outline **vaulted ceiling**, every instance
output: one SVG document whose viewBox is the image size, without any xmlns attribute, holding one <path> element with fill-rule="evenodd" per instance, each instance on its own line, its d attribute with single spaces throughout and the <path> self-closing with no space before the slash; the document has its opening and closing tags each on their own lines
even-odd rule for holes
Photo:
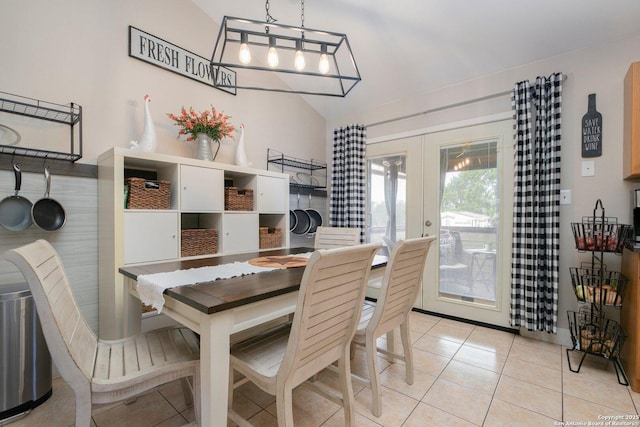
<svg viewBox="0 0 640 427">
<path fill-rule="evenodd" d="M 327 119 L 335 118 L 348 111 L 359 111 L 372 106 L 379 106 L 458 83 L 547 58 L 640 34 L 640 1 L 634 0 L 389 0 L 305 0 L 305 27 L 346 33 L 363 80 L 344 98 L 306 96 L 308 102 Z M 265 20 L 265 2 L 255 0 L 191 0 L 217 23 L 221 22 L 224 15 Z M 270 13 L 279 23 L 300 26 L 301 0 L 269 0 Z M 212 51 L 215 42 L 212 37 Z"/>
</svg>

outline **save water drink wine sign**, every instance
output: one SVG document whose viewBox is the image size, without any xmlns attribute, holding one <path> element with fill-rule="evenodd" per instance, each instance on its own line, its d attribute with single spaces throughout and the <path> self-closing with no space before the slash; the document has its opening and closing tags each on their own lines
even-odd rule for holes
<svg viewBox="0 0 640 427">
<path fill-rule="evenodd" d="M 596 94 L 589 94 L 588 103 L 588 110 L 582 119 L 582 158 L 597 157 L 602 156 L 602 116 L 596 109 Z"/>
</svg>

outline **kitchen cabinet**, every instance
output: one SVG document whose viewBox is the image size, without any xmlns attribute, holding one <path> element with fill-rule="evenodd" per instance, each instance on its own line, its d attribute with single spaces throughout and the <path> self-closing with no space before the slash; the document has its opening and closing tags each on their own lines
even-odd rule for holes
<svg viewBox="0 0 640 427">
<path fill-rule="evenodd" d="M 170 260 L 178 258 L 178 217 L 177 212 L 162 212 L 134 211 L 124 213 L 124 264 Z"/>
<path fill-rule="evenodd" d="M 222 250 L 226 253 L 235 253 L 251 251 L 257 249 L 259 245 L 259 219 L 258 214 L 239 212 L 237 213 L 226 213 L 223 218 L 222 233 Z"/>
<path fill-rule="evenodd" d="M 140 302 L 129 296 L 122 275 L 117 271 L 120 267 L 139 263 L 160 262 L 259 250 L 259 227 L 278 227 L 282 230 L 289 230 L 288 175 L 273 171 L 261 170 L 156 153 L 129 150 L 124 148 L 113 148 L 98 156 L 99 228 L 99 324 L 101 338 L 116 339 L 132 333 L 133 318 L 140 315 Z M 167 209 L 126 209 L 125 183 L 130 176 L 153 181 L 170 181 L 170 201 Z M 213 229 L 217 231 L 216 252 L 186 257 L 181 256 L 181 231 L 189 229 Z M 224 186 L 253 190 L 253 208 L 247 211 L 224 210 Z M 282 247 L 289 247 L 289 233 L 282 232 Z M 150 313 L 143 316 L 151 316 L 157 313 Z"/>
<path fill-rule="evenodd" d="M 621 359 L 632 390 L 636 392 L 640 392 L 640 319 L 639 315 L 640 305 L 640 252 L 636 252 L 626 248 L 625 249 L 622 256 L 622 272 L 629 280 L 625 298 L 625 303 L 622 307 L 620 317 L 621 325 L 627 334 L 627 338 L 621 353 Z"/>
<path fill-rule="evenodd" d="M 267 176 L 258 176 L 258 210 L 261 212 L 282 212 L 287 202 L 289 192 L 288 191 L 288 182 L 286 179 Z"/>
<path fill-rule="evenodd" d="M 205 212 L 212 211 L 222 211 L 224 207 L 223 180 L 223 171 L 219 169 L 196 167 L 188 165 L 180 165 L 180 209 L 183 211 Z"/>
<path fill-rule="evenodd" d="M 624 79 L 624 109 L 623 132 L 623 179 L 640 178 L 640 62 L 632 63 Z"/>
</svg>

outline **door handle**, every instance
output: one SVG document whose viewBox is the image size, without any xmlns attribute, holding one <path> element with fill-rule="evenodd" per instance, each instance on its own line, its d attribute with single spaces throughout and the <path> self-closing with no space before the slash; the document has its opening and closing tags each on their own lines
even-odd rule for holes
<svg viewBox="0 0 640 427">
<path fill-rule="evenodd" d="M 425 226 L 430 227 L 432 224 L 433 223 L 429 220 L 426 220 L 425 222 Z"/>
</svg>

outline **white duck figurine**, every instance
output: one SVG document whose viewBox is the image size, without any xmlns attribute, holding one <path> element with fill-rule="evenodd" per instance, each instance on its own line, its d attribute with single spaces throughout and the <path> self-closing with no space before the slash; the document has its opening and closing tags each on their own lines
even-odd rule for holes
<svg viewBox="0 0 640 427">
<path fill-rule="evenodd" d="M 253 164 L 248 161 L 244 146 L 244 131 L 245 127 L 243 123 L 240 126 L 240 134 L 237 145 L 235 155 L 235 164 L 239 166 L 246 167 L 251 167 Z"/>
<path fill-rule="evenodd" d="M 149 107 L 150 99 L 149 95 L 145 95 L 144 100 L 144 111 L 145 115 L 144 124 L 144 128 L 143 133 L 139 142 L 135 144 L 135 148 L 132 143 L 132 149 L 135 149 L 143 151 L 150 152 L 155 152 L 157 147 L 157 139 L 155 130 L 153 122 L 151 116 Z"/>
</svg>

